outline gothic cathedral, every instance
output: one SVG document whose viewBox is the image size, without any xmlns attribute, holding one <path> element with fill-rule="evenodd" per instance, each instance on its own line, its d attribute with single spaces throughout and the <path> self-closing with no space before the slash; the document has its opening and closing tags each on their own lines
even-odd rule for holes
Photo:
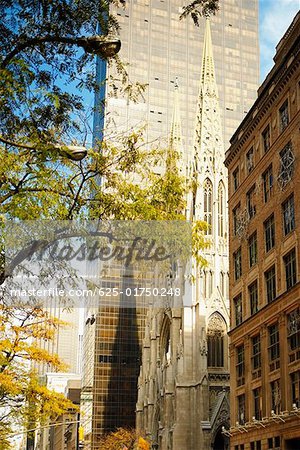
<svg viewBox="0 0 300 450">
<path fill-rule="evenodd" d="M 199 95 L 198 100 L 193 153 L 191 158 L 186 157 L 181 169 L 186 165 L 189 175 L 195 178 L 194 190 L 187 198 L 187 219 L 193 221 L 201 220 L 209 224 L 205 233 L 209 245 L 203 254 L 207 262 L 206 267 L 194 269 L 194 281 L 188 290 L 192 298 L 189 306 L 178 308 L 153 309 L 148 311 L 142 353 L 142 362 L 138 386 L 137 419 L 137 428 L 145 431 L 152 443 L 152 449 L 167 450 L 226 450 L 230 448 L 227 439 L 222 433 L 222 427 L 229 428 L 229 372 L 227 332 L 229 328 L 227 206 L 227 173 L 223 162 L 225 158 L 217 85 L 215 75 L 210 26 L 210 20 L 207 18 L 204 42 Z M 174 109 L 170 135 L 170 147 L 174 147 L 181 154 L 182 160 L 179 103 L 179 90 L 176 82 L 175 88 Z"/>
</svg>

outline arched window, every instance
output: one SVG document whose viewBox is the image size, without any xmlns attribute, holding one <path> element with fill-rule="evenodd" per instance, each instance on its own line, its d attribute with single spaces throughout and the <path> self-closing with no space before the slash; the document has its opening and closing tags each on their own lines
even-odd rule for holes
<svg viewBox="0 0 300 450">
<path fill-rule="evenodd" d="M 165 315 L 163 322 L 161 333 L 160 346 L 160 357 L 163 364 L 169 364 L 171 359 L 171 331 L 170 333 L 171 324 L 170 320 L 167 315 L 166 317 Z"/>
<path fill-rule="evenodd" d="M 213 219 L 212 215 L 213 199 L 212 201 L 213 193 L 213 189 L 212 182 L 208 179 L 206 179 L 204 183 L 204 221 L 208 223 L 209 226 L 207 232 L 206 230 L 206 235 L 211 235 L 212 233 L 212 229 Z"/>
<path fill-rule="evenodd" d="M 204 298 L 206 299 L 210 298 L 213 292 L 214 278 L 213 279 L 214 275 L 213 272 L 210 270 L 204 270 L 203 277 L 203 290 Z"/>
<path fill-rule="evenodd" d="M 219 183 L 218 192 L 218 235 L 222 237 L 224 236 L 224 208 L 225 210 L 224 202 L 225 198 L 224 197 L 224 186 L 222 182 Z"/>
<path fill-rule="evenodd" d="M 207 366 L 210 367 L 224 367 L 224 338 L 226 331 L 226 325 L 224 319 L 218 313 L 214 313 L 211 317 L 208 324 L 207 335 L 207 349 L 208 353 Z"/>
</svg>

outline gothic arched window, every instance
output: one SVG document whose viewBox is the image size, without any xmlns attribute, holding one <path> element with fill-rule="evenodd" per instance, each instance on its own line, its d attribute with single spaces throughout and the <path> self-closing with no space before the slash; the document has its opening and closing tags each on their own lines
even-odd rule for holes
<svg viewBox="0 0 300 450">
<path fill-rule="evenodd" d="M 224 236 L 224 198 L 224 186 L 222 182 L 220 182 L 218 188 L 218 235 L 222 237 Z"/>
<path fill-rule="evenodd" d="M 203 275 L 203 290 L 204 298 L 206 299 L 210 298 L 213 292 L 214 279 L 214 275 L 212 271 L 210 270 L 204 270 Z"/>
<path fill-rule="evenodd" d="M 218 313 L 214 313 L 211 317 L 208 324 L 207 335 L 207 349 L 208 353 L 207 366 L 210 367 L 224 367 L 224 339 L 226 331 L 226 325 L 224 319 Z"/>
<path fill-rule="evenodd" d="M 213 201 L 213 187 L 212 182 L 208 179 L 206 179 L 204 183 L 204 190 L 203 188 L 204 196 L 204 221 L 209 225 L 207 231 L 206 230 L 206 235 L 211 235 L 212 233 L 212 229 L 213 219 L 212 215 Z"/>
<path fill-rule="evenodd" d="M 169 316 L 165 316 L 163 322 L 161 333 L 160 346 L 160 357 L 163 364 L 169 364 L 171 359 L 171 334 L 170 330 L 171 326 L 171 323 L 168 317 Z"/>
</svg>

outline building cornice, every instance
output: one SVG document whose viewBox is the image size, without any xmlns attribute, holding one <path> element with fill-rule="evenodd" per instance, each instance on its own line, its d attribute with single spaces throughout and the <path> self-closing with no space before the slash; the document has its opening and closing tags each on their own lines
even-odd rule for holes
<svg viewBox="0 0 300 450">
<path fill-rule="evenodd" d="M 261 86 L 258 91 L 259 95 L 249 112 L 240 125 L 233 136 L 230 141 L 231 145 L 230 149 L 226 153 L 225 166 L 228 167 L 260 123 L 282 92 L 290 79 L 300 66 L 300 40 L 298 37 L 295 41 L 292 47 L 285 57 L 283 62 L 278 66 L 275 65 L 263 84 Z"/>
</svg>

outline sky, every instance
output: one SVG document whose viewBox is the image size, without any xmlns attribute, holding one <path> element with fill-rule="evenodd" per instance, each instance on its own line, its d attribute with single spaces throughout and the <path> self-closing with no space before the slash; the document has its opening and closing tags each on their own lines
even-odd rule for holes
<svg viewBox="0 0 300 450">
<path fill-rule="evenodd" d="M 259 0 L 259 19 L 260 27 L 259 31 L 260 35 L 260 81 L 263 81 L 273 65 L 273 57 L 275 54 L 275 48 L 281 38 L 292 21 L 293 18 L 300 9 L 300 0 Z"/>
</svg>

